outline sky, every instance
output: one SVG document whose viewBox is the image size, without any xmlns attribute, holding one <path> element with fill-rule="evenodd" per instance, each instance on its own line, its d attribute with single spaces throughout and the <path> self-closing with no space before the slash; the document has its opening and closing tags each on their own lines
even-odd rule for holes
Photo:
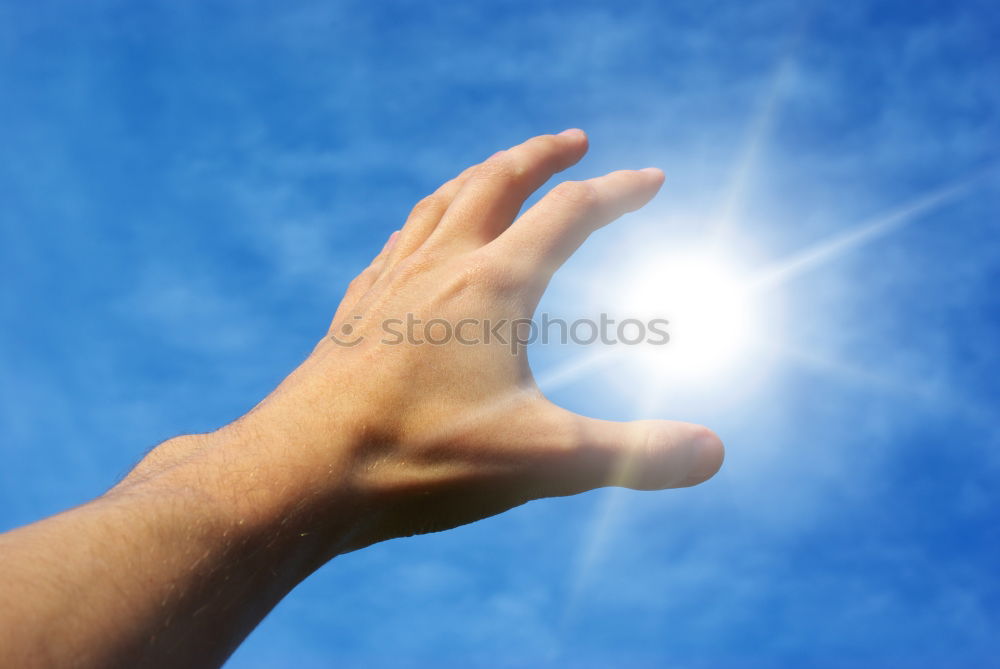
<svg viewBox="0 0 1000 669">
<path fill-rule="evenodd" d="M 324 330 L 344 290 L 420 198 L 468 165 L 532 135 L 580 126 L 589 132 L 592 151 L 565 179 L 655 164 L 668 175 L 663 191 L 647 208 L 596 233 L 554 281 L 541 306 L 552 315 L 587 315 L 635 292 L 631 272 L 639 265 L 659 266 L 701 244 L 726 257 L 754 289 L 738 362 L 682 379 L 632 356 L 608 362 L 571 346 L 535 346 L 528 352 L 539 383 L 553 400 L 577 412 L 608 419 L 669 418 L 710 424 L 727 444 L 727 461 L 717 477 L 694 489 L 645 493 L 612 489 L 534 503 L 458 530 L 380 544 L 333 560 L 282 602 L 232 657 L 229 667 L 985 667 L 1000 655 L 1000 170 L 1000 7 L 991 2 L 463 2 L 0 1 L 0 530 L 27 523 L 99 495 L 162 439 L 217 428 L 247 411 L 305 357 Z"/>
</svg>

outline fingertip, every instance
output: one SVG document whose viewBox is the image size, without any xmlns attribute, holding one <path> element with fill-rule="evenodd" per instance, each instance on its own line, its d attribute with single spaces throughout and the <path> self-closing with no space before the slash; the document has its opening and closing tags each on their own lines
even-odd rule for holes
<svg viewBox="0 0 1000 669">
<path fill-rule="evenodd" d="M 659 168 L 653 167 L 647 167 L 637 171 L 641 173 L 649 176 L 659 184 L 662 184 L 665 180 L 665 175 L 663 171 Z"/>
<path fill-rule="evenodd" d="M 639 170 L 624 170 L 620 172 L 628 181 L 631 194 L 626 201 L 625 211 L 634 211 L 643 207 L 651 201 L 658 193 L 665 179 L 664 173 L 658 168 L 649 167 Z"/>
<path fill-rule="evenodd" d="M 680 484 L 681 487 L 697 485 L 711 478 L 720 470 L 724 460 L 725 451 L 723 443 L 716 433 L 707 427 L 692 424 L 689 439 L 692 451 L 691 465 L 685 478 Z"/>
<path fill-rule="evenodd" d="M 586 140 L 587 138 L 586 132 L 579 128 L 569 128 L 558 133 L 558 136 L 565 137 L 572 139 L 581 140 Z"/>
<path fill-rule="evenodd" d="M 558 133 L 556 136 L 568 141 L 574 149 L 574 154 L 581 157 L 586 153 L 589 148 L 589 138 L 584 130 L 577 128 L 571 128 Z"/>
<path fill-rule="evenodd" d="M 647 441 L 645 466 L 635 470 L 631 487 L 642 489 L 661 489 L 685 487 L 696 485 L 712 477 L 721 468 L 724 452 L 721 440 L 711 429 L 700 425 L 682 422 L 657 420 L 653 421 L 639 421 L 646 424 Z"/>
</svg>

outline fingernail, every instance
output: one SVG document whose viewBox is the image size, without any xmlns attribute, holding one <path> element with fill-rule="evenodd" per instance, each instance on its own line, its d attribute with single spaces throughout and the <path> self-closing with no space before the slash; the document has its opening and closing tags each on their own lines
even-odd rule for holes
<svg viewBox="0 0 1000 669">
<path fill-rule="evenodd" d="M 581 136 L 586 135 L 584 131 L 578 128 L 569 128 L 557 134 L 560 136 Z"/>
<path fill-rule="evenodd" d="M 385 250 L 389 250 L 392 248 L 396 241 L 401 230 L 395 230 L 389 237 L 385 244 Z"/>
<path fill-rule="evenodd" d="M 638 171 L 643 173 L 654 174 L 660 176 L 661 178 L 665 176 L 663 172 L 660 168 L 652 167 L 647 167 Z"/>
</svg>

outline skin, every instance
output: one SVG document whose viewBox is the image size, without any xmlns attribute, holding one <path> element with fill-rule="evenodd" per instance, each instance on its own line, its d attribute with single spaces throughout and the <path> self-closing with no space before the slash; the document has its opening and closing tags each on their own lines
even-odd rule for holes
<svg viewBox="0 0 1000 669">
<path fill-rule="evenodd" d="M 155 447 L 121 482 L 95 501 L 0 536 L 0 665 L 26 667 L 218 667 L 276 603 L 307 575 L 337 555 L 396 537 L 443 530 L 490 516 L 537 498 L 574 494 L 605 485 L 658 489 L 691 486 L 710 478 L 722 464 L 723 448 L 715 434 L 702 426 L 670 421 L 609 422 L 576 415 L 548 401 L 535 385 L 524 351 L 502 343 L 386 344 L 382 323 L 411 314 L 423 320 L 530 318 L 552 274 L 595 229 L 649 202 L 664 181 L 660 170 L 621 171 L 585 181 L 560 183 L 517 219 L 525 199 L 556 173 L 580 161 L 588 147 L 584 132 L 574 130 L 536 137 L 468 169 L 416 205 L 403 227 L 350 285 L 329 329 L 307 359 L 247 415 L 210 434 L 179 436 Z"/>
</svg>

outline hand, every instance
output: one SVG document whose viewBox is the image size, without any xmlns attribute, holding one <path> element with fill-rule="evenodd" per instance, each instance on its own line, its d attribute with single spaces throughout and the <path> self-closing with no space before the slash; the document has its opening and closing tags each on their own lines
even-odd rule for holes
<svg viewBox="0 0 1000 669">
<path fill-rule="evenodd" d="M 419 203 L 368 268 L 351 283 L 327 334 L 304 363 L 250 414 L 220 433 L 243 432 L 268 448 L 267 458 L 252 448 L 240 470 L 256 472 L 256 486 L 295 490 L 296 505 L 307 499 L 313 518 L 324 518 L 325 509 L 364 508 L 362 525 L 352 525 L 351 540 L 334 550 L 354 548 L 397 536 L 445 529 L 495 514 L 534 498 L 572 494 L 608 484 L 650 489 L 696 485 L 715 474 L 724 453 L 717 437 L 705 427 L 670 421 L 609 422 L 582 417 L 554 405 L 542 396 L 532 377 L 523 347 L 514 346 L 509 325 L 485 343 L 490 325 L 530 318 L 551 276 L 593 230 L 647 203 L 663 184 L 660 170 L 621 171 L 585 181 L 561 183 L 514 221 L 526 198 L 556 173 L 578 162 L 588 149 L 585 133 L 574 129 L 557 135 L 538 136 L 470 168 Z M 437 343 L 402 341 L 407 320 L 423 324 L 439 319 L 433 327 L 418 327 L 410 333 Z"/>
</svg>

